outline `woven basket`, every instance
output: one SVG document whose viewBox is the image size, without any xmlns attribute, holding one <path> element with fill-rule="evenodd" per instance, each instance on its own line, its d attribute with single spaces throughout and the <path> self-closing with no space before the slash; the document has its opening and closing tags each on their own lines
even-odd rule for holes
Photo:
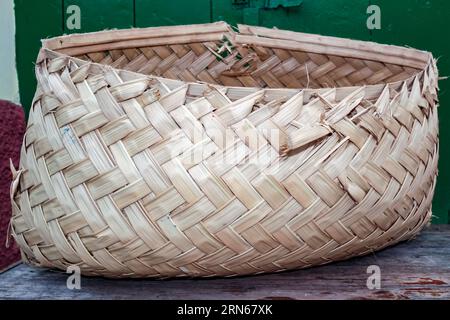
<svg viewBox="0 0 450 320">
<path fill-rule="evenodd" d="M 21 248 L 24 260 L 30 264 L 64 270 L 70 265 L 79 265 L 83 274 L 116 277 L 236 276 L 308 267 L 368 253 L 412 237 L 429 221 L 438 161 L 437 69 L 431 53 L 406 48 L 241 25 L 235 32 L 225 22 L 213 24 L 113 31 L 67 36 L 45 40 L 36 64 L 37 92 L 32 106 L 19 169 L 15 171 L 11 194 L 13 206 L 12 233 Z"/>
</svg>

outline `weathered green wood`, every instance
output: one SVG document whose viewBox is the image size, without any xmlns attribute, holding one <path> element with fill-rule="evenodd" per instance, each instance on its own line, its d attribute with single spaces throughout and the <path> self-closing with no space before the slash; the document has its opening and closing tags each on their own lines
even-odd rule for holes
<svg viewBox="0 0 450 320">
<path fill-rule="evenodd" d="M 241 6 L 233 5 L 232 1 L 213 0 L 211 5 L 212 19 L 214 21 L 226 21 L 230 24 L 235 25 L 239 23 L 243 23 L 243 13 L 244 5 Z"/>
<path fill-rule="evenodd" d="M 137 27 L 157 26 L 166 25 L 202 23 L 206 23 L 211 21 L 211 0 L 194 0 L 184 1 L 180 0 L 176 1 L 160 0 L 135 0 L 136 8 L 135 7 L 136 14 L 135 18 Z"/>
<path fill-rule="evenodd" d="M 271 27 L 276 26 L 281 29 L 287 29 L 305 32 L 367 40 L 370 35 L 366 27 L 366 17 L 365 13 L 368 4 L 368 0 L 355 0 L 351 1 L 345 0 L 336 0 L 332 1 L 322 0 L 306 0 L 297 8 L 278 8 L 274 10 L 262 10 L 260 17 L 260 24 Z"/>
<path fill-rule="evenodd" d="M 225 20 L 231 24 L 244 23 L 250 24 L 251 22 L 256 21 L 261 25 L 269 27 L 276 27 L 283 29 L 351 38 L 356 39 L 368 40 L 370 36 L 369 30 L 366 27 L 366 10 L 369 4 L 369 0 L 355 0 L 351 1 L 345 0 L 305 0 L 298 6 L 290 7 L 264 8 L 265 4 L 265 0 L 249 0 L 247 5 L 234 5 L 233 1 L 213 0 L 212 9 L 212 17 L 214 21 Z M 251 8 L 260 8 L 258 18 L 248 16 L 253 13 Z"/>
<path fill-rule="evenodd" d="M 62 0 L 56 0 L 35 1 L 23 0 L 15 0 L 15 6 L 16 28 L 16 56 L 21 103 L 24 107 L 27 114 L 29 110 L 36 87 L 36 83 L 34 69 L 34 63 L 41 45 L 40 39 L 46 38 L 62 34 L 63 30 L 62 11 Z"/>
</svg>

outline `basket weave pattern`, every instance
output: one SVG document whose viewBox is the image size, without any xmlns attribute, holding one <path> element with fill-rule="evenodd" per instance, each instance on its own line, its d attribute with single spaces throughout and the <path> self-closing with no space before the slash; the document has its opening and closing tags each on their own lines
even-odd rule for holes
<svg viewBox="0 0 450 320">
<path fill-rule="evenodd" d="M 364 50 L 348 49 L 354 41 L 242 26 L 238 35 L 221 23 L 211 25 L 108 32 L 47 40 L 36 64 L 38 87 L 31 111 L 19 169 L 15 171 L 11 194 L 13 206 L 12 231 L 27 263 L 64 270 L 70 265 L 80 265 L 83 274 L 115 277 L 227 276 L 271 272 L 312 266 L 367 253 L 412 237 L 429 221 L 438 161 L 437 70 L 432 55 L 415 50 L 392 47 L 400 52 L 381 61 L 379 45 L 371 44 Z M 334 51 L 315 42 L 318 38 L 335 42 Z"/>
</svg>

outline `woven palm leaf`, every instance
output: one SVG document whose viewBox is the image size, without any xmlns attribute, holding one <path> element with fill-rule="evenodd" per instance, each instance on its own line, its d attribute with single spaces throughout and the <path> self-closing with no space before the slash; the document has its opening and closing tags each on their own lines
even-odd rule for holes
<svg viewBox="0 0 450 320">
<path fill-rule="evenodd" d="M 238 32 L 222 23 L 113 31 L 66 36 L 45 40 L 36 65 L 37 88 L 22 149 L 20 167 L 15 169 L 11 195 L 13 207 L 12 234 L 21 248 L 24 261 L 34 265 L 65 270 L 70 264 L 79 266 L 83 274 L 111 277 L 197 277 L 245 275 L 309 267 L 368 253 L 413 237 L 429 222 L 437 172 L 438 146 L 437 87 L 438 75 L 434 59 L 430 53 L 406 48 L 241 25 Z"/>
</svg>

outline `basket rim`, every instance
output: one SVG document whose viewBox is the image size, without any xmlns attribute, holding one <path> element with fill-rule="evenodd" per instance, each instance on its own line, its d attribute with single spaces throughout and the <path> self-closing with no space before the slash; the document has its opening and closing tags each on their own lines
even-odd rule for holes
<svg viewBox="0 0 450 320">
<path fill-rule="evenodd" d="M 76 55 L 98 51 L 103 47 L 107 47 L 115 49 L 122 49 L 145 44 L 159 45 L 221 40 L 226 37 L 233 43 L 239 45 L 246 45 L 250 44 L 271 46 L 270 47 L 349 57 L 357 59 L 364 59 L 394 64 L 420 69 L 426 68 L 433 53 L 413 48 L 384 44 L 369 41 L 355 40 L 347 38 L 328 36 L 255 26 L 238 24 L 236 32 L 232 26 L 223 21 L 211 23 L 153 27 L 106 30 L 86 33 L 76 33 L 41 40 L 43 48 L 72 55 Z"/>
<path fill-rule="evenodd" d="M 416 78 L 420 79 L 426 70 L 434 66 L 434 60 L 432 56 L 425 67 L 409 77 L 405 79 L 392 82 L 387 82 L 369 85 L 361 85 L 335 87 L 313 88 L 302 87 L 294 88 L 287 88 L 283 87 L 275 88 L 228 86 L 199 81 L 185 81 L 140 73 L 124 69 L 113 67 L 99 63 L 85 60 L 71 56 L 70 55 L 42 47 L 38 55 L 36 66 L 45 59 L 69 59 L 81 65 L 89 65 L 100 70 L 105 71 L 112 69 L 135 78 L 145 78 L 150 80 L 154 79 L 160 81 L 169 87 L 176 88 L 183 86 L 187 86 L 197 91 L 203 91 L 211 87 L 218 88 L 225 88 L 228 90 L 235 90 L 237 95 L 239 95 L 238 99 L 254 92 L 263 90 L 266 92 L 271 92 L 275 94 L 284 93 L 293 95 L 301 91 L 308 97 L 314 94 L 321 94 L 331 90 L 335 90 L 336 100 L 341 101 L 340 97 L 344 98 L 346 94 L 359 88 L 364 87 L 365 99 L 373 100 L 378 99 L 381 93 L 387 88 L 399 89 L 405 84 L 410 85 Z"/>
</svg>

